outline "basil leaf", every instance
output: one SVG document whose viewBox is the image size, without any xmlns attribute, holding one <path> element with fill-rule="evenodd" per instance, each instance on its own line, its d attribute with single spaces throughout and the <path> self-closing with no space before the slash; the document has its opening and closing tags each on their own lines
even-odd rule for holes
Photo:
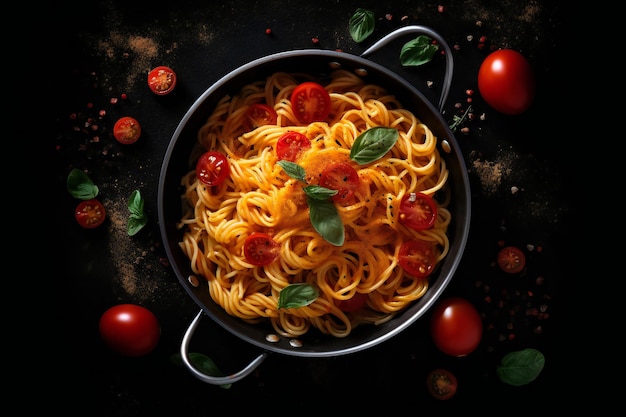
<svg viewBox="0 0 626 417">
<path fill-rule="evenodd" d="M 404 44 L 401 50 L 400 57 L 401 66 L 419 66 L 431 61 L 435 54 L 439 49 L 439 45 L 433 44 L 431 38 L 425 35 L 421 35 L 414 39 Z"/>
<path fill-rule="evenodd" d="M 303 188 L 306 195 L 311 198 L 317 200 L 326 200 L 337 194 L 339 190 L 334 190 L 324 187 L 317 185 L 310 185 Z"/>
<path fill-rule="evenodd" d="M 305 181 L 305 171 L 302 167 L 297 164 L 290 161 L 282 160 L 277 162 L 278 165 L 282 167 L 285 172 L 291 177 L 300 181 Z"/>
<path fill-rule="evenodd" d="M 127 227 L 127 232 L 129 236 L 133 236 L 141 230 L 147 223 L 148 219 L 144 212 L 144 201 L 139 191 L 140 190 L 134 190 L 131 194 L 128 203 L 128 208 L 131 214 L 130 214 Z"/>
<path fill-rule="evenodd" d="M 220 377 L 225 376 L 216 365 L 213 360 L 209 357 L 203 354 L 199 353 L 190 352 L 188 355 L 190 362 L 201 372 L 210 376 Z M 170 357 L 170 361 L 175 365 L 179 366 L 183 366 L 182 356 L 178 353 L 174 354 Z M 224 384 L 219 386 L 222 388 L 227 389 L 232 388 L 232 384 Z"/>
<path fill-rule="evenodd" d="M 504 356 L 502 360 L 501 365 L 497 367 L 496 371 L 499 378 L 502 382 L 515 386 L 519 386 L 527 384 L 536 379 L 543 369 L 545 362 L 544 354 L 535 349 L 529 348 L 523 350 L 511 352 Z"/>
<path fill-rule="evenodd" d="M 361 166 L 374 161 L 385 155 L 396 143 L 399 136 L 398 132 L 395 128 L 381 127 L 375 127 L 367 130 L 357 137 L 350 151 L 350 158 Z"/>
<path fill-rule="evenodd" d="M 68 174 L 66 186 L 69 193 L 74 197 L 83 200 L 89 200 L 94 198 L 99 194 L 99 189 L 84 171 L 75 168 Z"/>
<path fill-rule="evenodd" d="M 319 292 L 317 288 L 310 284 L 304 283 L 300 283 L 296 284 L 290 284 L 279 292 L 278 308 L 297 308 L 309 305 L 317 299 L 319 295 Z"/>
<path fill-rule="evenodd" d="M 362 8 L 358 8 L 349 20 L 349 31 L 352 38 L 355 42 L 360 42 L 364 40 L 373 33 L 375 26 L 375 18 L 373 12 Z"/>
<path fill-rule="evenodd" d="M 345 238 L 345 231 L 344 226 L 335 206 L 331 200 L 320 200 L 310 197 L 307 198 L 310 214 L 309 214 L 311 223 L 316 231 L 327 241 L 335 246 L 339 246 L 343 245 Z"/>
</svg>

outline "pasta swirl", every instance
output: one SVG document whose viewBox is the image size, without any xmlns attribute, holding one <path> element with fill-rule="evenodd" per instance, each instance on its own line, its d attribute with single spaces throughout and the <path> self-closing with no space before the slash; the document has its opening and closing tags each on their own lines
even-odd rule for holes
<svg viewBox="0 0 626 417">
<path fill-rule="evenodd" d="M 327 121 L 301 125 L 295 116 L 289 98 L 299 79 L 298 75 L 278 72 L 263 80 L 244 86 L 238 95 L 221 99 L 198 133 L 199 146 L 207 150 L 216 150 L 228 156 L 230 175 L 224 183 L 209 187 L 198 180 L 193 169 L 183 177 L 184 197 L 190 208 L 178 225 L 184 232 L 180 247 L 189 259 L 192 271 L 208 280 L 210 295 L 227 313 L 252 323 L 269 321 L 277 333 L 286 337 L 300 337 L 313 328 L 332 337 L 346 337 L 357 326 L 365 323 L 378 324 L 387 321 L 426 293 L 429 285 L 428 278 L 411 276 L 399 264 L 399 249 L 404 242 L 415 239 L 432 243 L 438 263 L 447 255 L 449 247 L 447 229 L 452 217 L 447 209 L 448 199 L 437 202 L 437 216 L 434 226 L 418 232 L 399 223 L 400 202 L 405 195 L 419 192 L 432 196 L 444 188 L 448 177 L 447 168 L 436 147 L 437 139 L 429 128 L 380 86 L 367 84 L 356 75 L 343 70 L 335 70 L 325 88 L 330 93 L 332 109 Z M 358 166 L 354 163 L 362 185 L 348 204 L 335 204 L 345 230 L 345 243 L 336 247 L 323 239 L 312 226 L 302 186 L 279 166 L 275 150 L 278 138 L 288 131 L 301 133 L 311 140 L 311 149 L 302 153 L 297 163 L 305 169 L 309 182 L 314 183 L 330 160 L 350 162 L 350 149 L 359 135 L 376 126 L 396 128 L 399 134 L 397 142 L 387 154 L 372 163 Z M 268 265 L 258 266 L 250 264 L 244 255 L 243 247 L 246 237 L 256 231 L 268 232 L 280 246 L 280 258 Z M 297 308 L 277 308 L 280 290 L 294 283 L 308 283 L 319 289 L 319 297 L 309 305 Z M 265 103 L 276 110 L 277 122 L 245 131 L 243 120 L 246 109 L 253 103 Z M 354 313 L 343 311 L 341 304 L 359 294 L 365 295 L 367 306 Z"/>
</svg>

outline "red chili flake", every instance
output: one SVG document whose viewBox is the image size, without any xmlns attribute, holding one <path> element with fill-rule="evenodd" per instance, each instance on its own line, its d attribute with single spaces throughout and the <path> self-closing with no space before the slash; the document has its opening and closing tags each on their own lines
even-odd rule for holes
<svg viewBox="0 0 626 417">
<path fill-rule="evenodd" d="M 467 103 L 472 103 L 473 99 L 470 97 L 469 97 L 466 99 Z"/>
<path fill-rule="evenodd" d="M 111 97 L 113 98 L 110 98 L 110 104 L 117 104 L 118 100 L 119 99 L 115 97 Z"/>
<path fill-rule="evenodd" d="M 471 96 L 475 93 L 474 92 L 472 89 L 466 89 L 466 92 L 465 90 L 466 95 Z"/>
<path fill-rule="evenodd" d="M 106 114 L 106 110 L 100 110 L 99 112 L 99 116 L 102 117 L 104 117 Z"/>
<path fill-rule="evenodd" d="M 270 28 L 268 28 L 265 30 L 265 34 L 267 35 L 271 35 L 272 31 Z"/>
<path fill-rule="evenodd" d="M 93 103 L 89 102 L 88 104 L 87 102 L 87 108 L 89 109 L 93 108 Z"/>
<path fill-rule="evenodd" d="M 319 40 L 317 37 L 313 37 L 311 40 L 313 44 L 319 44 L 320 41 Z"/>
<path fill-rule="evenodd" d="M 439 13 L 443 13 L 445 10 L 445 6 L 441 5 L 438 5 L 437 9 Z"/>
<path fill-rule="evenodd" d="M 77 118 L 77 114 L 74 112 L 75 113 L 71 113 L 69 117 L 70 119 L 71 120 L 76 120 Z"/>
<path fill-rule="evenodd" d="M 385 16 L 386 20 L 391 21 L 393 18 L 394 17 L 390 14 L 388 12 Z"/>
<path fill-rule="evenodd" d="M 480 43 L 486 43 L 487 39 L 488 38 L 484 35 L 480 37 L 479 40 Z"/>
<path fill-rule="evenodd" d="M 458 51 L 462 48 L 461 47 L 458 43 L 455 43 L 453 46 L 454 49 Z"/>
<path fill-rule="evenodd" d="M 505 244 L 506 243 L 502 240 L 501 240 L 497 242 L 497 244 L 499 247 L 503 247 Z"/>
<path fill-rule="evenodd" d="M 477 46 L 479 50 L 480 50 L 484 49 L 485 45 L 483 43 L 479 43 Z"/>
<path fill-rule="evenodd" d="M 121 96 L 122 99 L 125 100 L 128 98 L 126 93 L 122 93 Z"/>
</svg>

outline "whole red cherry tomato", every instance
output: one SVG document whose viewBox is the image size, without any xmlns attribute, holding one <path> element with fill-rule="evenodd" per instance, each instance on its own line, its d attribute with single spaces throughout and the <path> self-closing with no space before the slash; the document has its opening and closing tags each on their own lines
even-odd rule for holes
<svg viewBox="0 0 626 417">
<path fill-rule="evenodd" d="M 481 341 L 483 329 L 481 317 L 475 307 L 468 300 L 458 297 L 452 297 L 439 301 L 432 313 L 430 324 L 431 335 L 436 346 L 443 352 L 451 356 L 460 357 L 468 355 L 476 349 Z"/>
<path fill-rule="evenodd" d="M 112 349 L 118 353 L 125 356 L 136 357 L 145 355 L 154 350 L 158 343 L 161 333 L 160 325 L 155 315 L 151 311 L 144 307 L 133 304 L 120 304 L 112 307 L 105 311 L 101 317 L 99 323 L 99 328 L 100 334 L 104 342 Z"/>
<path fill-rule="evenodd" d="M 517 115 L 526 111 L 532 103 L 535 95 L 535 77 L 531 66 L 527 59 L 520 53 L 511 49 L 500 49 L 489 54 L 481 64 L 478 74 L 478 87 L 481 95 L 486 102 L 497 111 L 510 115 Z"/>
</svg>

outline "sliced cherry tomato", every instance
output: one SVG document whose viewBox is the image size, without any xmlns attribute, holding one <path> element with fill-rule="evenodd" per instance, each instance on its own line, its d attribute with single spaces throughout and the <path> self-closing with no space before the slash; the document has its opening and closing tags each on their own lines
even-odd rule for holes
<svg viewBox="0 0 626 417">
<path fill-rule="evenodd" d="M 480 65 L 478 76 L 478 87 L 481 95 L 486 102 L 496 110 L 504 114 L 515 115 L 525 112 L 531 106 L 535 93 L 535 78 L 531 65 L 521 53 L 511 49 L 500 49 L 489 54 Z"/>
<path fill-rule="evenodd" d="M 322 171 L 319 183 L 320 186 L 338 191 L 339 192 L 332 197 L 332 201 L 339 202 L 345 201 L 354 195 L 360 184 L 358 173 L 349 163 L 343 162 L 333 162 Z"/>
<path fill-rule="evenodd" d="M 300 123 L 307 124 L 318 121 L 323 121 L 329 116 L 331 108 L 331 101 L 330 96 L 326 89 L 318 83 L 312 82 L 304 82 L 295 87 L 292 93 L 290 100 L 295 114 Z"/>
<path fill-rule="evenodd" d="M 434 369 L 428 373 L 426 383 L 428 392 L 435 398 L 441 400 L 447 400 L 454 396 L 457 390 L 458 385 L 456 376 L 451 372 L 445 369 Z"/>
<path fill-rule="evenodd" d="M 176 74 L 170 67 L 164 66 L 158 66 L 150 71 L 148 75 L 148 86 L 152 92 L 158 95 L 165 95 L 171 92 L 175 87 L 177 82 L 177 78 Z"/>
<path fill-rule="evenodd" d="M 134 118 L 129 116 L 124 116 L 117 120 L 114 126 L 113 131 L 114 136 L 117 141 L 123 144 L 131 144 L 137 141 L 141 134 L 141 126 L 139 122 Z"/>
<path fill-rule="evenodd" d="M 118 353 L 125 356 L 136 357 L 145 355 L 154 350 L 159 341 L 161 333 L 160 325 L 157 318 L 151 311 L 144 307 L 133 304 L 119 304 L 110 308 L 103 313 L 99 321 L 99 331 L 102 338 L 109 347 Z"/>
<path fill-rule="evenodd" d="M 345 312 L 355 312 L 361 310 L 365 306 L 368 296 L 362 293 L 356 292 L 351 298 L 344 300 L 337 300 L 337 307 L 341 310 Z"/>
<path fill-rule="evenodd" d="M 497 258 L 497 264 L 503 271 L 511 274 L 515 274 L 521 272 L 525 267 L 526 263 L 526 259 L 525 255 L 523 251 L 517 247 L 511 246 L 502 248 L 498 253 Z"/>
<path fill-rule="evenodd" d="M 417 231 L 428 229 L 434 225 L 437 215 L 437 207 L 433 198 L 423 193 L 411 193 L 404 196 L 401 202 L 399 210 L 400 210 L 399 221 L 406 226 Z"/>
<path fill-rule="evenodd" d="M 278 159 L 294 162 L 300 154 L 303 151 L 311 148 L 311 141 L 304 135 L 298 132 L 291 131 L 282 135 L 278 140 L 276 146 L 276 151 Z"/>
<path fill-rule="evenodd" d="M 411 240 L 403 243 L 399 250 L 398 257 L 399 257 L 398 262 L 407 273 L 416 277 L 426 277 L 431 274 L 434 268 L 436 260 L 434 248 L 430 243 L 419 240 Z"/>
<path fill-rule="evenodd" d="M 105 221 L 106 213 L 104 206 L 99 200 L 95 199 L 81 201 L 75 209 L 75 217 L 78 223 L 83 227 L 89 229 L 95 228 L 101 225 Z"/>
<path fill-rule="evenodd" d="M 436 346 L 443 352 L 451 356 L 460 357 L 468 355 L 475 350 L 481 341 L 483 329 L 481 318 L 477 310 L 468 300 L 458 297 L 451 297 L 446 299 L 439 301 L 432 313 L 430 324 L 431 335 Z"/>
<path fill-rule="evenodd" d="M 222 153 L 215 151 L 208 151 L 201 155 L 196 165 L 196 175 L 201 182 L 210 186 L 220 185 L 230 174 L 230 166 L 227 157 Z"/>
<path fill-rule="evenodd" d="M 266 125 L 275 125 L 277 122 L 277 113 L 273 108 L 265 104 L 256 103 L 249 106 L 245 112 L 244 123 L 244 127 L 249 131 L 256 129 L 258 127 Z"/>
<path fill-rule="evenodd" d="M 244 254 L 248 262 L 254 265 L 259 266 L 267 265 L 273 262 L 280 255 L 280 246 L 269 234 L 261 232 L 254 232 L 247 237 L 244 243 Z"/>
</svg>

